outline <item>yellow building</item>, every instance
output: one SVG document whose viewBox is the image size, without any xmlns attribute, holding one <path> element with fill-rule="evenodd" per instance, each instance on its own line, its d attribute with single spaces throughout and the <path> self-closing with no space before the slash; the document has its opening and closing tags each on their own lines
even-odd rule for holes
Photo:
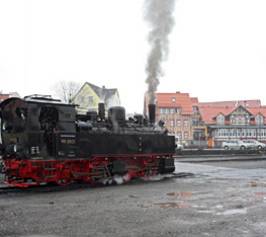
<svg viewBox="0 0 266 237">
<path fill-rule="evenodd" d="M 90 83 L 86 82 L 80 89 L 74 97 L 73 96 L 72 103 L 73 103 L 78 105 L 77 110 L 79 114 L 86 114 L 86 112 L 91 111 L 97 111 L 98 107 L 98 103 L 102 102 L 105 104 L 106 110 L 113 106 L 119 106 L 120 104 L 120 100 L 118 91 L 116 88 L 110 89 L 108 89 L 104 87 L 99 87 Z"/>
</svg>

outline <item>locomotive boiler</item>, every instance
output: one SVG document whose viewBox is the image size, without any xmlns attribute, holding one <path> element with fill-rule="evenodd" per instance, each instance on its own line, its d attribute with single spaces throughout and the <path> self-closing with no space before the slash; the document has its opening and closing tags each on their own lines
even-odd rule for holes
<svg viewBox="0 0 266 237">
<path fill-rule="evenodd" d="M 171 173 L 175 170 L 173 156 L 175 149 L 175 141 L 173 136 L 169 136 L 162 123 L 155 124 L 155 105 L 149 105 L 149 118 L 137 114 L 132 118 L 126 119 L 125 109 L 121 107 L 112 107 L 106 113 L 104 104 L 100 102 L 97 112 L 92 111 L 83 116 L 76 113 L 76 105 L 63 103 L 48 96 L 33 95 L 23 98 L 8 98 L 0 104 L 1 114 L 0 118 L 1 126 L 2 155 L 5 179 L 10 186 L 23 187 L 35 186 L 51 183 L 66 185 L 73 182 L 97 183 L 105 179 L 113 179 L 116 175 L 128 180 L 134 178 Z"/>
</svg>

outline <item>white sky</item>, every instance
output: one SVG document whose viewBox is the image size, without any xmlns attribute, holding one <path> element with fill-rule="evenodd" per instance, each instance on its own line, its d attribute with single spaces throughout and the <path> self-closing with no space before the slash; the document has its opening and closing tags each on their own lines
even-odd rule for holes
<svg viewBox="0 0 266 237">
<path fill-rule="evenodd" d="M 0 89 L 4 92 L 16 91 L 23 95 L 36 93 L 43 94 L 51 94 L 55 82 L 62 80 L 73 80 L 81 83 L 88 81 L 100 86 L 104 85 L 108 88 L 118 87 L 123 106 L 127 107 L 127 112 L 143 112 L 143 94 L 146 90 L 145 75 L 145 69 L 147 54 L 149 49 L 146 39 L 148 32 L 147 24 L 143 19 L 143 0 L 8 0 L 0 0 Z M 264 84 L 266 73 L 266 0 L 177 0 L 177 5 L 175 13 L 176 24 L 173 32 L 170 37 L 170 52 L 168 61 L 163 64 L 165 74 L 159 87 L 159 92 L 187 92 L 203 101 L 241 99 L 261 99 L 266 105 L 266 92 Z"/>
</svg>

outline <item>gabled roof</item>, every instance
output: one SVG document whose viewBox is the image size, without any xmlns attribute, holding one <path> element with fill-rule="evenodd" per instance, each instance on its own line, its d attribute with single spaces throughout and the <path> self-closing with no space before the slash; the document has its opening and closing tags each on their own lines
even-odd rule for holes
<svg viewBox="0 0 266 237">
<path fill-rule="evenodd" d="M 229 107 L 214 107 L 206 106 L 208 107 L 202 106 L 200 106 L 199 109 L 199 111 L 201 115 L 202 119 L 205 123 L 210 124 L 215 123 L 215 121 L 214 119 L 217 115 L 222 114 L 225 116 L 226 116 L 235 110 L 235 108 Z"/>
<path fill-rule="evenodd" d="M 156 93 L 157 108 L 158 107 L 175 108 L 180 107 L 181 109 L 181 113 L 184 114 L 192 114 L 193 111 L 192 108 L 193 105 L 196 104 L 197 98 L 193 97 L 192 99 L 189 94 L 190 93 L 183 93 L 178 92 L 174 93 Z"/>
<path fill-rule="evenodd" d="M 92 89 L 97 95 L 101 100 L 106 101 L 111 97 L 116 94 L 119 96 L 118 91 L 116 88 L 108 89 L 104 87 L 99 87 L 95 85 L 88 82 L 87 83 L 86 81 L 77 93 L 73 98 L 74 100 L 75 98 L 80 92 L 84 87 L 85 85 L 89 85 Z"/>
<path fill-rule="evenodd" d="M 205 123 L 210 124 L 215 123 L 215 118 L 220 114 L 224 114 L 222 115 L 227 116 L 234 112 L 236 109 L 240 107 L 241 107 L 245 110 L 251 115 L 256 116 L 257 114 L 261 114 L 262 115 L 266 118 L 266 106 L 254 107 L 249 108 L 241 105 L 240 104 L 237 108 L 227 106 L 225 107 L 218 106 L 214 107 L 208 106 L 199 106 L 199 110 L 202 117 L 202 119 Z"/>
</svg>

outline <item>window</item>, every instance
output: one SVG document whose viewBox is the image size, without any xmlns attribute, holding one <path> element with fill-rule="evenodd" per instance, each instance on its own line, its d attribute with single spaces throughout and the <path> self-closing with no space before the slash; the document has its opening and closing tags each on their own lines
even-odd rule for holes
<svg viewBox="0 0 266 237">
<path fill-rule="evenodd" d="M 198 112 L 198 107 L 196 106 L 192 106 L 192 109 L 194 113 Z"/>
<path fill-rule="evenodd" d="M 88 105 L 93 105 L 93 96 L 89 96 L 87 97 L 88 103 Z"/>
<path fill-rule="evenodd" d="M 250 120 L 249 117 L 249 115 L 239 114 L 237 115 L 232 115 L 230 119 L 232 125 L 248 125 Z"/>
<path fill-rule="evenodd" d="M 175 103 L 176 102 L 176 98 L 174 97 L 172 97 L 172 103 Z"/>
<path fill-rule="evenodd" d="M 184 126 L 187 127 L 188 127 L 189 123 L 188 124 L 188 120 L 184 120 Z"/>
<path fill-rule="evenodd" d="M 219 114 L 217 117 L 217 124 L 222 125 L 224 125 L 225 118 L 224 117 L 222 114 Z"/>
<path fill-rule="evenodd" d="M 176 124 L 179 128 L 181 125 L 181 120 L 177 120 L 176 123 Z"/>
<path fill-rule="evenodd" d="M 170 126 L 173 127 L 174 127 L 174 120 L 170 120 Z"/>
<path fill-rule="evenodd" d="M 188 139 L 189 133 L 188 132 L 184 132 L 184 139 Z"/>
<path fill-rule="evenodd" d="M 175 109 L 177 114 L 180 114 L 181 110 L 180 108 L 177 108 Z"/>
<path fill-rule="evenodd" d="M 177 111 L 173 108 L 170 109 L 170 114 L 173 114 Z"/>
</svg>

